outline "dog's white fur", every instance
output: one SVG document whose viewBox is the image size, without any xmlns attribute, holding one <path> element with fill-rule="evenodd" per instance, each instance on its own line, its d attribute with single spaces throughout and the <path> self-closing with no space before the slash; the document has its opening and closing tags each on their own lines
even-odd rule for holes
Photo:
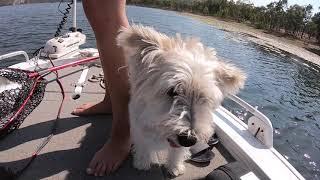
<svg viewBox="0 0 320 180">
<path fill-rule="evenodd" d="M 138 169 L 146 170 L 150 168 L 152 164 L 164 164 L 172 175 L 176 176 L 183 174 L 185 167 L 183 162 L 188 156 L 189 149 L 185 147 L 174 148 L 170 146 L 168 140 L 176 146 L 179 146 L 176 135 L 187 130 L 192 130 L 199 141 L 206 141 L 214 134 L 214 128 L 212 120 L 212 113 L 221 103 L 224 97 L 235 93 L 244 86 L 245 76 L 242 71 L 230 64 L 221 61 L 217 59 L 214 49 L 206 47 L 196 39 L 192 38 L 183 39 L 178 35 L 175 37 L 169 37 L 156 31 L 152 28 L 139 25 L 134 25 L 127 28 L 122 28 L 117 38 L 118 45 L 123 48 L 126 56 L 128 66 L 131 97 L 129 105 L 129 113 L 131 129 L 131 135 L 134 146 L 133 150 L 134 156 L 134 166 Z M 160 163 L 156 153 L 161 151 L 167 151 L 167 159 Z M 170 90 L 174 90 L 174 97 L 167 95 Z"/>
</svg>

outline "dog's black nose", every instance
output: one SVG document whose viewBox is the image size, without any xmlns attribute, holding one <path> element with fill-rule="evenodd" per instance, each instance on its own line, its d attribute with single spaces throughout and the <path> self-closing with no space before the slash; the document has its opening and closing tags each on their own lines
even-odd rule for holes
<svg viewBox="0 0 320 180">
<path fill-rule="evenodd" d="M 196 136 L 193 132 L 189 133 L 188 131 L 181 133 L 177 135 L 178 141 L 180 145 L 185 147 L 189 147 L 195 144 L 196 144 L 197 140 Z"/>
</svg>

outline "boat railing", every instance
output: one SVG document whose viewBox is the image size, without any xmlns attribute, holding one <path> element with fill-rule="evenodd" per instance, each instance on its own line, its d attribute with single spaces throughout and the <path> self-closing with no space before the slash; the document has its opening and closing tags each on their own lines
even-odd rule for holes
<svg viewBox="0 0 320 180">
<path fill-rule="evenodd" d="M 9 53 L 2 55 L 0 55 L 0 61 L 6 59 L 17 56 L 22 55 L 25 57 L 25 61 L 29 61 L 29 57 L 27 53 L 24 51 L 17 51 Z"/>
<path fill-rule="evenodd" d="M 247 122 L 249 132 L 256 138 L 269 148 L 273 148 L 273 127 L 271 122 L 269 118 L 267 117 L 256 108 L 253 107 L 249 104 L 240 98 L 236 96 L 230 96 L 229 99 L 230 99 L 242 107 L 253 115 L 248 120 L 248 124 Z"/>
</svg>

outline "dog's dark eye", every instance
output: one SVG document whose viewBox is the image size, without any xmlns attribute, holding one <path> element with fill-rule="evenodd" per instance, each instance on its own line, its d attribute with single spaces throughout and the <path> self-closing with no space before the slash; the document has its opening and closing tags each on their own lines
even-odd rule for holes
<svg viewBox="0 0 320 180">
<path fill-rule="evenodd" d="M 174 88 L 170 88 L 167 92 L 167 94 L 169 97 L 173 97 L 178 96 L 178 93 L 174 91 Z"/>
</svg>

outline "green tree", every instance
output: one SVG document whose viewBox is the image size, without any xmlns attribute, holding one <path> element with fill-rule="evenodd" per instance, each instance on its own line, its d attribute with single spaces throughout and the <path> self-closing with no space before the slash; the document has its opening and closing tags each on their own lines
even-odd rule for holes
<svg viewBox="0 0 320 180">
<path fill-rule="evenodd" d="M 304 13 L 303 26 L 301 34 L 301 38 L 303 38 L 305 32 L 307 27 L 307 24 L 311 21 L 312 15 L 312 10 L 313 8 L 311 4 L 310 4 L 304 7 Z"/>
<path fill-rule="evenodd" d="M 320 44 L 320 12 L 316 13 L 312 18 L 312 20 L 316 25 L 317 26 L 316 29 L 317 29 L 316 32 L 316 37 L 318 40 Z"/>
<path fill-rule="evenodd" d="M 303 22 L 305 15 L 305 8 L 302 6 L 296 4 L 294 5 L 289 7 L 287 11 L 286 22 L 286 29 L 289 33 L 293 35 L 297 35 L 297 34 L 303 25 L 305 23 Z"/>
</svg>

